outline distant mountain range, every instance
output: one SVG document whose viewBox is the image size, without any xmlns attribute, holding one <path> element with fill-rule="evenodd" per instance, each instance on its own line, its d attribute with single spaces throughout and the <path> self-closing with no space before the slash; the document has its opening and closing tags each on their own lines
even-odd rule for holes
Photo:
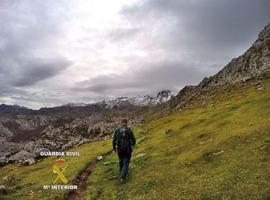
<svg viewBox="0 0 270 200">
<path fill-rule="evenodd" d="M 176 93 L 170 90 L 160 90 L 156 96 L 157 97 L 153 97 L 149 95 L 142 96 L 128 97 L 119 97 L 115 99 L 109 100 L 104 100 L 100 102 L 91 104 L 81 103 L 69 103 L 62 106 L 47 108 L 42 108 L 38 110 L 35 110 L 27 108 L 22 106 L 16 105 L 11 105 L 1 104 L 0 107 L 0 114 L 5 114 L 16 115 L 20 114 L 24 115 L 33 114 L 39 114 L 54 113 L 64 111 L 62 112 L 67 111 L 73 108 L 85 107 L 100 106 L 105 108 L 103 109 L 110 109 L 114 107 L 129 106 L 152 106 L 169 101 L 172 97 L 176 95 Z"/>
<path fill-rule="evenodd" d="M 156 97 L 153 97 L 149 95 L 132 97 L 123 97 L 117 98 L 113 100 L 103 101 L 103 102 L 106 106 L 106 108 L 118 107 L 124 105 L 128 105 L 128 104 L 136 106 L 151 106 L 155 105 L 169 101 L 172 97 L 176 95 L 176 93 L 170 90 L 161 90 L 157 95 Z"/>
<path fill-rule="evenodd" d="M 11 105 L 1 104 L 0 107 L 0 114 L 10 114 L 14 115 L 19 114 L 30 114 L 34 111 L 33 110 L 22 106 L 16 105 Z"/>
</svg>

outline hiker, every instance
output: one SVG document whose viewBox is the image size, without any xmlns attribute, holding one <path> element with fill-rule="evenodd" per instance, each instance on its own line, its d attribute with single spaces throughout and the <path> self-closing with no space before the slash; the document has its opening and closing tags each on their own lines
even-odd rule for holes
<svg viewBox="0 0 270 200">
<path fill-rule="evenodd" d="M 129 162 L 131 158 L 132 151 L 132 147 L 135 145 L 136 141 L 133 131 L 127 126 L 128 122 L 128 120 L 123 118 L 122 123 L 122 124 L 117 127 L 114 133 L 113 138 L 113 148 L 114 152 L 118 154 L 119 159 L 120 175 L 120 181 L 122 182 L 128 179 L 128 174 Z"/>
</svg>

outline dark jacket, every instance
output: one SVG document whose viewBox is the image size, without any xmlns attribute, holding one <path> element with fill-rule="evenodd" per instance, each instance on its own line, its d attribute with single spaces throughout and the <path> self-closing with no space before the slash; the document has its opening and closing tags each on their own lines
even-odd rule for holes
<svg viewBox="0 0 270 200">
<path fill-rule="evenodd" d="M 117 148 L 117 144 L 120 139 L 121 135 L 121 134 L 120 130 L 124 128 L 125 129 L 127 129 L 128 136 L 131 146 L 134 146 L 136 144 L 136 140 L 133 132 L 130 128 L 124 125 L 121 125 L 117 127 L 114 132 L 112 146 L 113 144 L 113 150 L 116 150 Z"/>
</svg>

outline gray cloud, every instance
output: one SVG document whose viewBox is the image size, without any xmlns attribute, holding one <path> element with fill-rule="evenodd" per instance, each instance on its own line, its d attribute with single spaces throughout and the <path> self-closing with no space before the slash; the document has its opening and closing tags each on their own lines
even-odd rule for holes
<svg viewBox="0 0 270 200">
<path fill-rule="evenodd" d="M 61 14 L 61 8 L 59 11 L 59 4 L 52 1 L 45 2 L 43 1 L 35 1 L 35 2 L 27 0 L 23 1 L 19 0 L 11 1 L 2 0 L 0 4 L 0 76 L 2 88 L 0 88 L 1 96 L 6 95 L 7 97 L 19 95 L 27 96 L 28 92 L 25 90 L 18 89 L 18 87 L 30 86 L 42 80 L 47 79 L 56 75 L 71 65 L 71 61 L 70 61 L 59 53 L 57 49 L 58 47 L 55 41 L 59 38 L 62 26 L 63 17 Z"/>
<path fill-rule="evenodd" d="M 56 75 L 57 74 L 61 71 L 65 69 L 70 65 L 69 61 L 65 59 L 57 58 L 56 60 L 52 60 L 52 61 L 48 60 L 44 60 L 40 59 L 36 60 L 35 61 L 31 60 L 31 63 L 24 63 L 24 66 L 20 66 L 21 69 L 23 69 L 18 75 L 14 81 L 13 79 L 12 85 L 19 87 L 22 86 L 28 86 L 40 81 L 51 77 Z"/>
<path fill-rule="evenodd" d="M 141 94 L 153 93 L 161 89 L 173 89 L 178 90 L 185 85 L 198 83 L 205 76 L 211 75 L 219 70 L 234 57 L 238 56 L 246 50 L 256 38 L 259 32 L 270 20 L 270 0 L 264 0 L 189 0 L 140 0 L 131 5 L 120 8 L 119 16 L 109 15 L 118 19 L 106 19 L 106 13 L 96 19 L 94 14 L 87 10 L 87 4 L 80 6 L 78 1 L 52 0 L 11 0 L 0 0 L 0 7 L 0 101 L 7 103 L 15 103 L 37 108 L 41 106 L 51 106 L 63 104 L 70 102 L 88 102 L 97 101 L 108 96 L 129 96 Z"/>
<path fill-rule="evenodd" d="M 168 88 L 177 90 L 187 84 L 195 84 L 199 79 L 205 75 L 205 72 L 198 70 L 193 66 L 184 64 L 180 62 L 162 61 L 164 62 L 152 63 L 148 63 L 141 67 L 131 71 L 123 74 L 114 74 L 103 76 L 99 76 L 90 80 L 81 82 L 73 89 L 91 92 L 100 95 L 107 95 L 112 96 L 116 94 L 119 95 L 126 95 L 130 96 L 134 95 L 151 93 L 159 91 L 161 89 L 166 89 Z"/>
<path fill-rule="evenodd" d="M 117 30 L 117 28 L 111 31 L 108 35 L 111 39 L 113 41 L 117 42 L 119 41 L 131 39 L 136 36 L 141 32 L 141 29 L 137 27 L 133 27 L 131 28 L 118 28 Z"/>
<path fill-rule="evenodd" d="M 136 64 L 143 67 L 134 66 L 134 63 L 130 63 L 130 68 L 135 70 L 131 71 L 132 74 L 123 74 L 100 76 L 90 80 L 80 83 L 79 86 L 82 90 L 90 91 L 100 94 L 106 93 L 122 95 L 129 93 L 133 95 L 142 91 L 157 90 L 163 88 L 179 89 L 185 85 L 197 83 L 205 76 L 210 75 L 219 70 L 234 57 L 239 55 L 249 47 L 256 38 L 259 32 L 270 20 L 270 2 L 266 0 L 253 1 L 249 0 L 220 1 L 210 0 L 194 1 L 174 0 L 162 1 L 164 0 L 145 0 L 123 8 L 120 13 L 127 24 L 133 24 L 136 29 L 128 28 L 116 28 L 112 33 L 114 39 L 124 43 L 122 37 L 140 42 L 151 43 L 146 46 L 144 50 L 151 53 L 157 51 L 166 52 L 165 60 L 153 57 L 145 59 L 136 60 Z M 156 60 L 158 63 L 149 63 L 149 59 Z M 182 57 L 182 61 L 178 62 L 180 57 Z"/>
<path fill-rule="evenodd" d="M 224 0 L 220 1 L 212 0 L 193 1 L 175 0 L 170 0 L 166 1 L 160 0 L 147 0 L 135 5 L 123 8 L 122 15 L 133 23 L 138 25 L 139 24 L 147 31 L 157 32 L 156 38 L 161 46 L 169 51 L 184 51 L 203 62 L 211 60 L 213 63 L 224 64 L 230 59 L 244 51 L 255 40 L 258 33 L 266 24 L 270 22 L 270 1 L 266 0 L 260 0 L 256 1 L 250 0 Z M 216 66 L 220 68 L 222 66 Z"/>
</svg>

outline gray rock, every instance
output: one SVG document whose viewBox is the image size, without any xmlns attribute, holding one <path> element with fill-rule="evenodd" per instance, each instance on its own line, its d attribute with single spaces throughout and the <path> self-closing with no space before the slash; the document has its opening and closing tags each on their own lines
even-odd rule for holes
<svg viewBox="0 0 270 200">
<path fill-rule="evenodd" d="M 32 165 L 36 163 L 36 160 L 33 158 L 28 158 L 30 159 L 26 159 L 23 163 L 23 165 Z"/>
<path fill-rule="evenodd" d="M 46 148 L 42 147 L 41 148 L 35 149 L 35 153 L 36 155 L 40 155 L 41 152 L 50 152 L 50 150 Z"/>
<path fill-rule="evenodd" d="M 71 148 L 75 145 L 80 143 L 80 140 L 83 138 L 79 137 L 71 137 L 69 142 L 62 146 L 63 149 L 67 149 Z"/>
<path fill-rule="evenodd" d="M 13 136 L 13 133 L 6 127 L 2 125 L 4 124 L 0 123 L 0 136 L 1 136 L 5 138 L 9 138 Z"/>
<path fill-rule="evenodd" d="M 0 185 L 0 194 L 3 194 L 1 195 L 5 194 L 4 195 L 7 194 L 7 190 L 6 186 L 2 185 Z"/>
<path fill-rule="evenodd" d="M 4 177 L 3 178 L 2 180 L 6 182 L 8 182 L 8 184 L 10 184 L 15 181 L 17 180 L 14 175 L 8 175 Z"/>
<path fill-rule="evenodd" d="M 6 155 L 5 156 L 7 157 L 16 153 L 20 151 L 21 149 L 22 151 L 23 145 L 21 144 L 10 142 L 3 142 L 1 143 L 0 144 L 0 156 Z"/>
<path fill-rule="evenodd" d="M 4 157 L 0 157 L 0 167 L 1 167 L 7 164 L 8 160 L 7 158 L 3 156 Z"/>
<path fill-rule="evenodd" d="M 99 161 L 103 160 L 103 156 L 101 155 L 99 156 L 97 156 L 97 160 Z"/>
<path fill-rule="evenodd" d="M 249 81 L 251 78 L 250 76 L 246 76 L 248 77 L 244 77 L 242 81 L 245 82 Z"/>
<path fill-rule="evenodd" d="M 255 81 L 254 86 L 258 86 L 262 83 L 259 81 L 257 82 L 256 83 Z"/>
<path fill-rule="evenodd" d="M 21 151 L 13 155 L 9 158 L 9 162 L 14 162 L 23 161 L 31 158 L 35 158 L 36 156 L 36 154 L 35 153 L 31 153 L 27 151 L 23 150 L 21 150 Z"/>
<path fill-rule="evenodd" d="M 31 142 L 26 143 L 23 148 L 25 150 L 29 152 L 30 152 L 34 151 L 35 147 L 35 142 L 33 141 L 29 141 Z"/>
</svg>

